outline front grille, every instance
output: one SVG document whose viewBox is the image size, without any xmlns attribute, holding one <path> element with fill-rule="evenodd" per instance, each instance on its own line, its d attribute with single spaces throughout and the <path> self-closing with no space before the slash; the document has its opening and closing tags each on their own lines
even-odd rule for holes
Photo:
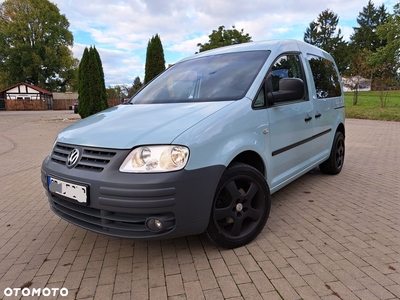
<svg viewBox="0 0 400 300">
<path fill-rule="evenodd" d="M 96 172 L 101 172 L 104 168 L 111 160 L 116 154 L 116 152 L 108 150 L 85 147 L 81 147 L 82 155 L 78 163 L 75 167 L 77 169 L 81 169 Z M 65 165 L 67 161 L 69 155 L 74 148 L 80 148 L 62 144 L 57 143 L 54 148 L 51 156 L 51 160 L 56 163 Z"/>
<path fill-rule="evenodd" d="M 58 163 L 63 164 L 65 165 L 69 154 L 74 148 L 75 147 L 66 146 L 58 144 L 56 144 L 54 148 L 52 153 L 51 158 L 52 161 Z"/>
<path fill-rule="evenodd" d="M 110 211 L 97 209 L 85 206 L 68 201 L 54 195 L 51 195 L 50 200 L 51 207 L 56 214 L 74 224 L 93 231 L 121 237 L 155 236 L 157 233 L 151 231 L 145 226 L 145 222 L 148 216 L 146 215 L 111 212 Z M 171 225 L 162 232 L 164 233 L 172 230 L 175 225 L 174 215 L 171 213 L 162 214 L 163 219 Z"/>
</svg>

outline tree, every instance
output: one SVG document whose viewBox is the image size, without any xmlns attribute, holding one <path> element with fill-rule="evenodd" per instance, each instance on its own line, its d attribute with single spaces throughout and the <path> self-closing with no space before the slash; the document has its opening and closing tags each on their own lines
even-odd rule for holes
<svg viewBox="0 0 400 300">
<path fill-rule="evenodd" d="M 338 68 L 341 73 L 345 71 L 349 64 L 348 51 L 347 44 L 344 40 L 340 28 L 337 28 L 339 20 L 338 15 L 328 9 L 320 13 L 316 21 L 311 22 L 309 26 L 304 34 L 304 41 L 308 43 L 316 46 L 328 52 L 332 55 L 336 62 Z"/>
<path fill-rule="evenodd" d="M 354 33 L 350 37 L 351 43 L 354 47 L 356 51 L 359 50 L 366 49 L 369 51 L 375 52 L 378 48 L 386 45 L 386 39 L 380 38 L 377 34 L 377 27 L 382 24 L 386 23 L 388 15 L 385 7 L 383 3 L 379 8 L 375 7 L 371 0 L 369 0 L 367 6 L 363 7 L 363 11 L 359 13 L 357 20 L 359 27 L 354 27 Z"/>
<path fill-rule="evenodd" d="M 96 72 L 94 77 L 92 81 L 94 84 L 93 88 L 98 92 L 97 96 L 98 102 L 96 99 L 96 111 L 92 113 L 97 113 L 97 112 L 105 109 L 108 108 L 107 98 L 107 94 L 105 84 L 105 78 L 101 59 L 99 54 L 96 48 L 94 47 L 92 48 L 91 49 L 91 56 L 93 56 L 92 60 L 94 60 L 97 62 L 92 65 L 96 66 L 95 72 Z"/>
<path fill-rule="evenodd" d="M 143 85 L 141 81 L 139 76 L 138 76 L 134 79 L 131 90 L 130 91 L 128 94 L 129 97 L 133 96 L 135 93 L 141 89 Z"/>
<path fill-rule="evenodd" d="M 217 30 L 213 30 L 209 37 L 209 42 L 204 44 L 198 43 L 196 47 L 199 47 L 199 52 L 201 52 L 229 45 L 239 44 L 241 43 L 252 42 L 251 37 L 248 33 L 244 34 L 244 28 L 239 31 L 233 25 L 231 29 L 226 30 L 224 26 L 220 26 Z"/>
<path fill-rule="evenodd" d="M 2 90 L 10 86 L 7 81 L 8 79 L 8 73 L 5 72 L 0 69 L 0 90 Z"/>
<path fill-rule="evenodd" d="M 354 32 L 350 37 L 350 42 L 349 46 L 351 50 L 349 56 L 351 60 L 351 74 L 353 75 L 366 77 L 370 79 L 372 86 L 377 86 L 376 79 L 381 80 L 378 78 L 382 75 L 378 68 L 371 63 L 371 55 L 374 55 L 380 47 L 384 47 L 387 43 L 387 39 L 383 37 L 379 37 L 377 33 L 377 28 L 382 24 L 386 23 L 388 16 L 385 6 L 383 4 L 377 8 L 374 5 L 371 0 L 369 0 L 368 3 L 359 14 L 357 19 L 358 27 L 354 27 Z M 363 74 L 359 74 L 360 66 L 362 66 Z M 377 84 L 381 85 L 382 83 Z"/>
<path fill-rule="evenodd" d="M 79 99 L 79 113 L 82 118 L 85 118 L 101 111 L 108 107 L 107 100 L 107 92 L 105 86 L 104 74 L 100 57 L 95 47 L 90 47 L 89 50 L 86 46 L 79 67 L 78 87 Z"/>
<path fill-rule="evenodd" d="M 317 20 L 310 23 L 310 27 L 306 29 L 304 36 L 304 41 L 310 44 L 314 45 L 327 51 L 331 50 L 342 38 L 340 29 L 337 30 L 337 26 L 339 21 L 338 15 L 332 11 L 327 9 L 319 14 Z"/>
<path fill-rule="evenodd" d="M 74 79 L 75 74 L 74 69 L 77 65 L 77 60 L 73 58 L 70 48 L 73 44 L 73 35 L 68 29 L 69 23 L 65 15 L 61 15 L 57 6 L 47 0 L 6 0 L 0 4 L 0 68 L 8 86 L 17 82 L 25 82 L 53 91 L 65 91 Z"/>
<path fill-rule="evenodd" d="M 107 95 L 108 99 L 114 99 L 118 98 L 122 100 L 125 98 L 129 98 L 133 96 L 138 90 L 140 90 L 143 84 L 142 83 L 139 76 L 137 76 L 134 80 L 131 86 L 129 86 L 125 84 L 121 85 L 117 85 L 113 87 L 109 86 L 107 89 Z"/>
<path fill-rule="evenodd" d="M 125 88 L 124 85 L 115 85 L 114 87 L 110 86 L 106 89 L 107 93 L 107 99 L 121 99 L 126 98 Z"/>
<path fill-rule="evenodd" d="M 357 52 L 356 55 L 353 55 L 350 65 L 350 71 L 351 69 L 350 76 L 351 76 L 350 81 L 352 83 L 351 88 L 354 92 L 353 97 L 353 105 L 357 105 L 358 101 L 359 89 L 360 82 L 363 77 L 367 77 L 367 75 L 371 72 L 370 70 L 370 66 L 368 65 L 367 58 L 369 54 L 369 52 L 366 48 Z"/>
<path fill-rule="evenodd" d="M 385 45 L 377 49 L 377 56 L 382 62 L 382 60 L 391 65 L 391 72 L 394 77 L 398 76 L 400 72 L 400 2 L 394 6 L 394 10 L 393 14 L 390 14 L 388 18 L 386 23 L 379 25 L 377 29 L 377 34 L 380 39 L 384 39 L 387 41 Z"/>
<path fill-rule="evenodd" d="M 144 82 L 145 84 L 152 80 L 152 79 L 165 70 L 165 63 L 164 52 L 160 38 L 157 34 L 149 40 L 146 55 L 145 75 Z"/>
<path fill-rule="evenodd" d="M 394 13 L 389 16 L 387 22 L 378 26 L 377 33 L 378 38 L 387 40 L 386 45 L 379 48 L 368 56 L 368 61 L 371 67 L 374 71 L 375 76 L 374 81 L 376 89 L 380 91 L 381 108 L 386 107 L 386 99 L 388 88 L 399 84 L 397 80 L 400 72 L 400 3 L 397 3 L 394 7 Z"/>
</svg>

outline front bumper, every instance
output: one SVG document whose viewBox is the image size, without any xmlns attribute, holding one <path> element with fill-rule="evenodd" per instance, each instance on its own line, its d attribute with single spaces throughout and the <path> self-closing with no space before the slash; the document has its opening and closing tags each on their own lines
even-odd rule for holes
<svg viewBox="0 0 400 300">
<path fill-rule="evenodd" d="M 224 166 L 216 166 L 193 170 L 183 170 L 175 172 L 146 174 L 119 173 L 119 168 L 122 162 L 131 150 L 107 150 L 87 147 L 79 149 L 84 153 L 80 159 L 80 163 L 73 168 L 67 168 L 65 164 L 66 157 L 75 146 L 62 144 L 58 144 L 52 154 L 43 161 L 41 172 L 41 178 L 51 208 L 57 215 L 73 224 L 92 231 L 112 236 L 146 240 L 168 238 L 201 233 L 206 229 L 208 224 L 214 195 L 218 182 L 225 168 Z M 67 182 L 88 186 L 88 202 L 84 204 L 63 197 L 50 191 L 48 185 L 48 175 Z M 153 230 L 147 226 L 150 219 L 162 220 L 163 228 L 159 231 Z M 108 158 L 103 160 L 98 157 L 105 153 Z"/>
</svg>

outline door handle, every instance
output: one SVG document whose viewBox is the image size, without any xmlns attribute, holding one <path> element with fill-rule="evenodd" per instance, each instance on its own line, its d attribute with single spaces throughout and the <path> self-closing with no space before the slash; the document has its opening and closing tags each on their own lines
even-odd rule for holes
<svg viewBox="0 0 400 300">
<path fill-rule="evenodd" d="M 309 122 L 312 118 L 311 116 L 307 114 L 306 118 L 304 120 L 305 122 Z"/>
<path fill-rule="evenodd" d="M 316 113 L 315 118 L 317 118 L 321 117 L 321 115 L 318 111 L 317 114 Z"/>
</svg>

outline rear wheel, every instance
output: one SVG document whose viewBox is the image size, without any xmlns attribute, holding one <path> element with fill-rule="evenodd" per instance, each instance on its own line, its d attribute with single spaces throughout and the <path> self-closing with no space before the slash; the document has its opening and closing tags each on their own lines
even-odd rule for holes
<svg viewBox="0 0 400 300">
<path fill-rule="evenodd" d="M 264 227 L 268 218 L 271 204 L 269 187 L 263 175 L 256 169 L 248 165 L 240 163 L 235 163 L 227 168 L 222 176 L 216 191 L 213 204 L 210 221 L 207 230 L 207 234 L 214 243 L 225 248 L 235 248 L 246 244 L 253 240 L 261 231 Z"/>
<path fill-rule="evenodd" d="M 326 174 L 332 174 L 334 175 L 339 174 L 343 166 L 345 153 L 345 139 L 343 133 L 339 132 L 336 132 L 331 151 L 329 158 L 324 162 L 319 165 L 320 171 Z"/>
</svg>

